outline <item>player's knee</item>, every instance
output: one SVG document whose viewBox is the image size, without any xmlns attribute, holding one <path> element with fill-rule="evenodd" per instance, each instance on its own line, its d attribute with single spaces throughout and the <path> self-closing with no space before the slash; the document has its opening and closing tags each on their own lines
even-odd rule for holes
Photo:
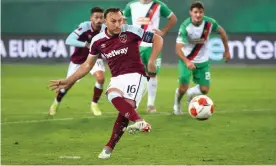
<svg viewBox="0 0 276 166">
<path fill-rule="evenodd" d="M 129 103 L 134 109 L 135 107 L 135 101 L 129 99 L 125 99 L 125 101 Z"/>
<path fill-rule="evenodd" d="M 105 80 L 104 76 L 98 76 L 96 79 L 99 84 L 103 85 L 105 81 Z"/>
<path fill-rule="evenodd" d="M 179 93 L 182 94 L 186 93 L 187 89 L 188 89 L 188 85 L 180 85 L 179 88 Z"/>
<path fill-rule="evenodd" d="M 99 84 L 103 85 L 105 80 L 104 73 L 105 72 L 99 71 L 96 72 L 92 75 L 94 75 L 96 79 Z"/>
<path fill-rule="evenodd" d="M 201 93 L 205 95 L 209 92 L 209 87 L 205 86 L 201 86 L 200 89 Z"/>
<path fill-rule="evenodd" d="M 107 97 L 110 102 L 112 102 L 113 99 L 118 97 L 122 97 L 122 96 L 119 92 L 113 91 L 107 93 Z"/>
</svg>

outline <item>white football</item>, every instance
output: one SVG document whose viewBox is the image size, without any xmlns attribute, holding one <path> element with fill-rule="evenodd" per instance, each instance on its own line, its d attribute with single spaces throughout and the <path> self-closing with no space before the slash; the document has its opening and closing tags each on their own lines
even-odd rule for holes
<svg viewBox="0 0 276 166">
<path fill-rule="evenodd" d="M 199 95 L 194 97 L 189 104 L 188 109 L 189 113 L 192 117 L 197 119 L 200 120 L 207 120 L 214 112 L 214 104 L 213 102 L 208 96 L 204 95 Z"/>
</svg>

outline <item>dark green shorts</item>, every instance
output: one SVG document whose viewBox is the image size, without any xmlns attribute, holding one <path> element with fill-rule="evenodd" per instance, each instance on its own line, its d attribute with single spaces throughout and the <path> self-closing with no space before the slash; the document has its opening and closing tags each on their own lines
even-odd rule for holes
<svg viewBox="0 0 276 166">
<path fill-rule="evenodd" d="M 150 59 L 151 54 L 152 50 L 152 47 L 144 47 L 140 46 L 139 48 L 142 61 L 142 62 L 144 65 L 146 72 L 148 72 L 147 68 L 149 59 Z M 158 74 L 160 71 L 161 67 L 162 57 L 161 52 L 160 54 L 156 60 L 155 65 L 156 65 L 156 69 L 155 73 Z"/>
<path fill-rule="evenodd" d="M 195 63 L 196 69 L 192 70 L 188 69 L 185 63 L 181 60 L 179 60 L 178 63 L 179 76 L 179 80 L 180 84 L 189 84 L 190 80 L 190 77 L 192 74 L 193 78 L 193 82 L 202 86 L 209 86 L 210 84 L 211 75 L 210 74 L 210 67 L 209 62 L 197 63 Z"/>
</svg>

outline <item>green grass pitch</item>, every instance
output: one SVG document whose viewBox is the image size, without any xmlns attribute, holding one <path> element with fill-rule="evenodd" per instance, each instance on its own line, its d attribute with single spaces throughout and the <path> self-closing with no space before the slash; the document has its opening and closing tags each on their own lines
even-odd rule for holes
<svg viewBox="0 0 276 166">
<path fill-rule="evenodd" d="M 215 102 L 215 113 L 208 121 L 198 121 L 191 118 L 187 111 L 187 106 L 183 99 L 183 108 L 187 114 L 180 116 L 171 116 L 175 90 L 178 76 L 176 67 L 163 67 L 159 76 L 158 91 L 156 102 L 157 114 L 146 114 L 146 96 L 144 97 L 138 110 L 141 114 L 152 126 L 152 131 L 146 134 L 142 133 L 135 135 L 125 133 L 109 160 L 99 160 L 97 156 L 109 139 L 117 112 L 103 95 L 100 101 L 100 105 L 104 115 L 96 118 L 89 112 L 94 83 L 93 77 L 87 76 L 74 86 L 64 99 L 57 115 L 53 119 L 47 116 L 48 109 L 54 98 L 55 94 L 47 88 L 49 80 L 53 79 L 62 78 L 66 75 L 67 65 L 17 65 L 3 64 L 2 69 L 1 143 L 1 164 L 24 164 L 28 165 L 37 164 L 41 165 L 48 164 L 54 165 L 61 164 L 66 165 L 111 164 L 210 164 L 276 164 L 276 68 L 248 67 L 250 68 L 213 67 L 211 89 L 208 95 Z M 105 87 L 109 81 L 110 75 L 108 71 Z"/>
</svg>

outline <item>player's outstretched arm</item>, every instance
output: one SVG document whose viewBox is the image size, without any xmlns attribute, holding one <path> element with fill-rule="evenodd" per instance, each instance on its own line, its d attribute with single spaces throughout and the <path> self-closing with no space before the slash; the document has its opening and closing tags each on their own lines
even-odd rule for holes
<svg viewBox="0 0 276 166">
<path fill-rule="evenodd" d="M 48 86 L 50 87 L 52 91 L 56 91 L 57 92 L 61 90 L 62 89 L 66 89 L 64 90 L 71 88 L 72 85 L 78 80 L 87 74 L 93 67 L 98 57 L 99 56 L 89 55 L 87 59 L 79 68 L 75 73 L 66 79 L 54 80 L 49 81 L 52 83 Z"/>
<path fill-rule="evenodd" d="M 218 30 L 217 30 L 220 35 L 221 38 L 224 46 L 225 51 L 224 53 L 224 57 L 226 62 L 230 60 L 231 56 L 230 55 L 228 43 L 227 35 L 225 31 L 222 27 L 219 27 Z"/>
<path fill-rule="evenodd" d="M 176 43 L 176 53 L 182 61 L 186 64 L 187 68 L 189 68 L 191 70 L 196 68 L 194 64 L 187 58 L 186 57 L 183 52 L 182 49 L 184 46 L 184 44 L 182 43 Z"/>
<path fill-rule="evenodd" d="M 163 38 L 160 36 L 156 34 L 154 34 L 153 37 L 152 41 L 153 45 L 152 46 L 152 50 L 150 58 L 148 64 L 148 72 L 150 73 L 154 73 L 156 70 L 155 62 L 163 47 Z"/>
</svg>

